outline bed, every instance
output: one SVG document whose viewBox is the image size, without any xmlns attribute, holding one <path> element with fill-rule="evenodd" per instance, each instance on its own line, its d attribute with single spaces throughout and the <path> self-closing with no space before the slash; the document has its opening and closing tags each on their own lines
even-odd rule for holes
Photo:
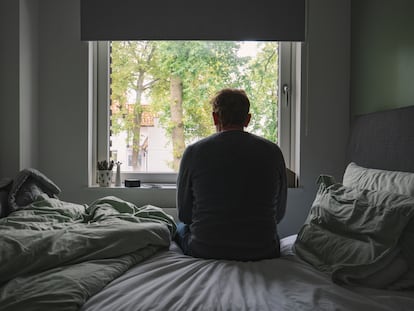
<svg viewBox="0 0 414 311">
<path fill-rule="evenodd" d="M 7 182 L 0 183 L 0 191 L 7 191 L 12 213 L 0 220 L 1 243 L 0 256 L 0 310 L 197 310 L 414 310 L 414 164 L 414 133 L 413 128 L 414 106 L 361 116 L 354 120 L 349 145 L 349 162 L 341 182 L 337 182 L 329 175 L 321 175 L 318 180 L 320 185 L 308 217 L 299 233 L 281 240 L 281 258 L 254 262 L 197 259 L 184 255 L 171 239 L 176 225 L 170 216 L 154 206 L 137 207 L 116 197 L 101 198 L 90 205 L 80 205 L 61 201 L 56 197 L 60 189 L 36 170 L 25 171 L 11 184 Z"/>
</svg>

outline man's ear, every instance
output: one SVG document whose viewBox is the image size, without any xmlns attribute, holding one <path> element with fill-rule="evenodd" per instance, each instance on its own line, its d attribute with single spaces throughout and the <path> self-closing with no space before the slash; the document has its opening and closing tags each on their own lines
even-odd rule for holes
<svg viewBox="0 0 414 311">
<path fill-rule="evenodd" d="M 250 122 L 251 118 L 251 114 L 249 112 L 246 118 L 246 120 L 244 124 L 244 127 L 247 127 Z"/>
<path fill-rule="evenodd" d="M 219 118 L 217 113 L 216 112 L 212 112 L 212 116 L 214 121 L 214 125 L 218 125 L 219 123 Z"/>
</svg>

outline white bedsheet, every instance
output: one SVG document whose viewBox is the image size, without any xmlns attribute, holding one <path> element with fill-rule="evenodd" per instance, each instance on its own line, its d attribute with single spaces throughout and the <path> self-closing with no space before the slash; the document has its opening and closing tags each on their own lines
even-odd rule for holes
<svg viewBox="0 0 414 311">
<path fill-rule="evenodd" d="M 169 250 L 161 252 L 133 268 L 110 284 L 102 291 L 94 296 L 83 306 L 82 311 L 159 310 L 270 310 L 274 311 L 283 310 L 295 311 L 300 310 L 386 310 L 390 311 L 407 310 L 414 310 L 414 292 L 395 292 L 362 288 L 352 289 L 336 285 L 325 275 L 295 257 L 291 251 L 291 245 L 296 237 L 293 236 L 282 240 L 281 247 L 283 256 L 279 259 L 265 260 L 258 262 L 239 262 L 197 259 L 183 255 L 174 243 Z"/>
</svg>

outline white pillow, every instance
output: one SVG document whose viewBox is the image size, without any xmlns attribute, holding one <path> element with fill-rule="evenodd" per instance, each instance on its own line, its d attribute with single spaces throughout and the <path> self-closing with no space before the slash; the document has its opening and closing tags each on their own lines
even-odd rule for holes
<svg viewBox="0 0 414 311">
<path fill-rule="evenodd" d="M 377 169 L 372 169 L 361 167 L 352 162 L 346 168 L 343 178 L 343 185 L 348 187 L 373 190 L 385 191 L 405 195 L 414 196 L 414 173 L 381 170 Z"/>
</svg>

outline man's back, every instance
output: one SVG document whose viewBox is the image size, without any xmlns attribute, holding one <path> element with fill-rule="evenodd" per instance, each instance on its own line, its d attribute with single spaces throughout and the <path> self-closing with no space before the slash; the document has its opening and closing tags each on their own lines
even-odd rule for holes
<svg viewBox="0 0 414 311">
<path fill-rule="evenodd" d="M 244 131 L 231 130 L 218 133 L 200 141 L 188 147 L 183 157 L 179 178 L 179 191 L 177 199 L 180 219 L 189 224 L 191 233 L 190 244 L 192 255 L 198 257 L 243 260 L 254 260 L 277 257 L 279 253 L 279 242 L 277 236 L 276 223 L 283 217 L 286 204 L 286 176 L 284 160 L 281 151 L 275 144 Z"/>
</svg>

